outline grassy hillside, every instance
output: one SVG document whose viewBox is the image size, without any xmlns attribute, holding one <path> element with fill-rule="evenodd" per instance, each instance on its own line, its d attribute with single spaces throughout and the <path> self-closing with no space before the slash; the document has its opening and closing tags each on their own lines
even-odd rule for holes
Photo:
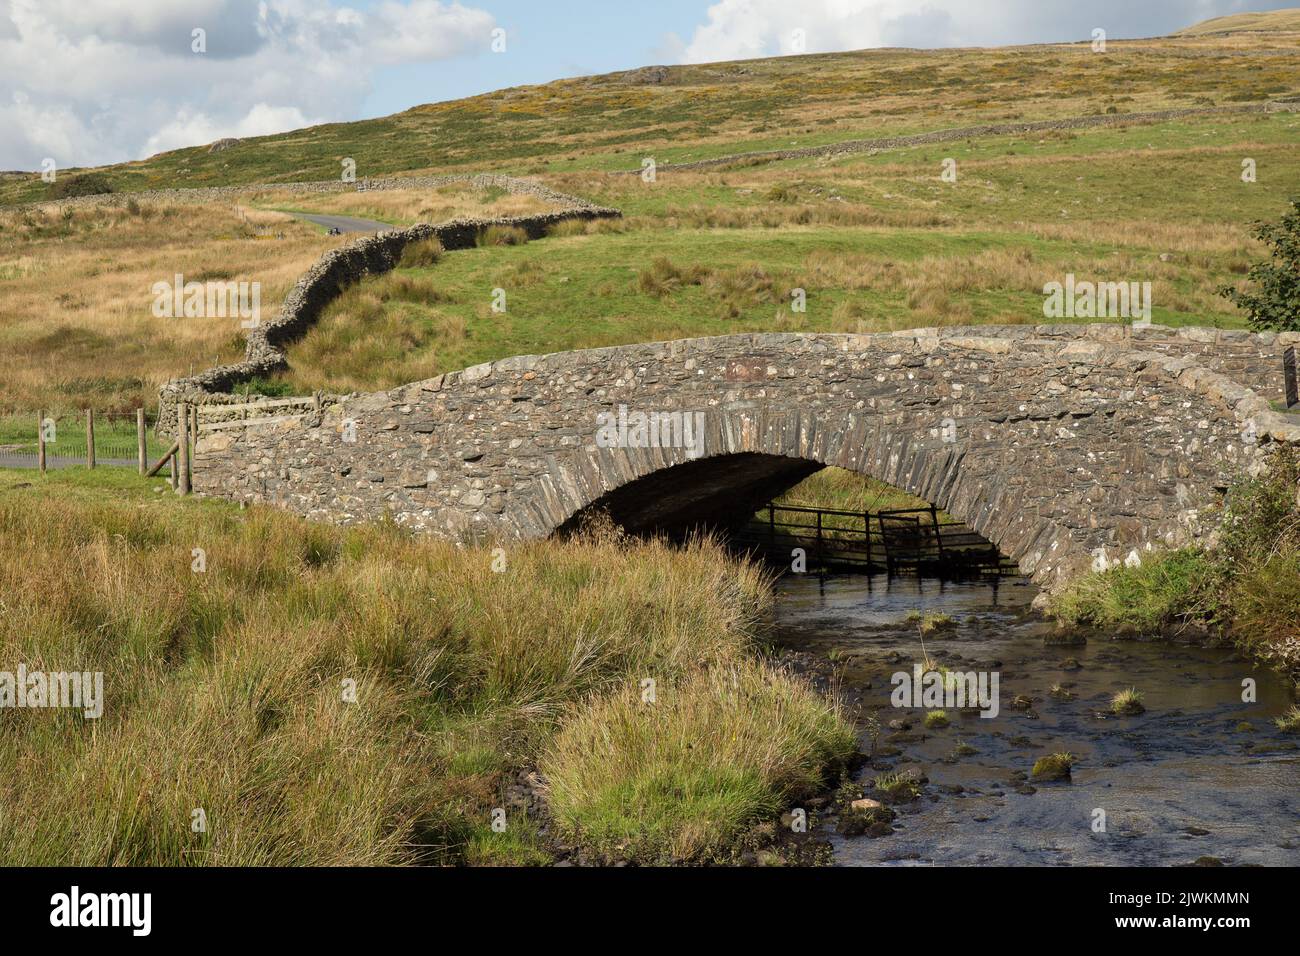
<svg viewBox="0 0 1300 956">
<path fill-rule="evenodd" d="M 205 143 L 102 170 L 115 190 L 337 179 L 343 158 L 355 159 L 358 177 L 468 167 L 534 174 L 568 168 L 636 168 L 645 154 L 669 163 L 748 150 L 804 145 L 978 123 L 1255 101 L 1300 90 L 1300 49 L 1278 45 L 1268 34 L 1244 34 L 1229 41 L 1196 36 L 1109 42 L 1106 54 L 1093 53 L 1087 42 L 1011 48 L 952 50 L 875 50 L 686 66 L 657 67 L 509 89 L 470 98 L 420 106 L 395 115 L 361 122 L 332 124 L 249 140 L 212 154 Z M 0 179 L 0 204 L 45 198 L 47 188 L 35 174 Z"/>
<path fill-rule="evenodd" d="M 512 354 L 751 329 L 863 330 L 974 322 L 1032 322 L 1041 319 L 1041 286 L 1066 274 L 1153 283 L 1153 317 L 1160 322 L 1241 325 L 1241 316 L 1215 290 L 1239 279 L 1260 250 L 1249 236 L 1250 220 L 1276 217 L 1300 181 L 1300 115 L 1285 113 L 1221 116 L 987 137 L 880 152 L 733 165 L 700 172 L 663 171 L 654 184 L 606 171 L 636 167 L 646 154 L 663 163 L 754 150 L 1002 121 L 1252 101 L 1299 91 L 1300 47 L 1254 33 L 1112 42 L 1104 55 L 1079 44 L 984 50 L 886 50 L 656 69 L 564 81 L 416 108 L 396 116 L 251 140 L 215 154 L 199 147 L 101 171 L 118 190 L 335 178 L 341 156 L 357 158 L 359 176 L 456 167 L 529 173 L 559 189 L 625 210 L 627 221 L 589 234 L 564 233 L 530 245 L 456 252 L 436 266 L 359 287 L 289 354 L 293 369 L 273 390 L 377 388 Z M 183 205 L 145 198 L 121 209 L 48 207 L 0 212 L 0 415 L 27 421 L 39 406 L 66 415 L 90 405 L 104 412 L 152 406 L 159 384 L 242 353 L 237 321 L 154 319 L 150 286 L 181 272 L 189 279 L 262 281 L 262 307 L 268 314 L 318 254 L 340 241 L 288 216 L 297 211 L 336 212 L 402 224 L 459 214 L 527 212 L 512 197 L 395 192 L 304 196 L 268 189 L 258 194 Z M 30 176 L 0 181 L 0 202 L 41 197 L 46 187 Z M 507 290 L 507 313 L 489 309 L 494 287 Z M 794 287 L 809 294 L 805 314 L 789 308 Z M 1239 178 L 1245 157 L 1258 166 L 1257 183 Z M 956 160 L 957 182 L 940 179 L 944 159 Z"/>
<path fill-rule="evenodd" d="M 452 253 L 430 268 L 408 269 L 358 285 L 329 309 L 321 323 L 289 350 L 291 368 L 282 386 L 291 392 L 368 390 L 392 386 L 508 355 L 741 331 L 872 331 L 945 324 L 1042 322 L 1043 285 L 1066 275 L 1152 282 L 1152 319 L 1160 324 L 1241 327 L 1244 318 L 1216 290 L 1240 279 L 1260 251 L 1249 236 L 1250 219 L 1277 217 L 1300 178 L 1300 114 L 1277 115 L 1187 120 L 1122 128 L 999 137 L 836 159 L 800 159 L 708 172 L 664 172 L 655 183 L 588 172 L 551 176 L 561 188 L 625 210 L 627 221 L 560 230 L 541 242 Z M 1258 182 L 1241 182 L 1241 158 L 1257 162 Z M 941 160 L 956 159 L 957 183 L 941 181 Z M 506 312 L 492 311 L 492 289 L 506 290 Z M 793 289 L 806 291 L 806 312 L 793 311 Z"/>
<path fill-rule="evenodd" d="M 1179 37 L 1189 37 L 1220 34 L 1264 32 L 1276 35 L 1300 34 L 1300 7 L 1273 11 L 1243 13 L 1209 19 L 1178 31 L 1173 35 Z M 1280 35 L 1273 39 L 1282 39 Z"/>
</svg>

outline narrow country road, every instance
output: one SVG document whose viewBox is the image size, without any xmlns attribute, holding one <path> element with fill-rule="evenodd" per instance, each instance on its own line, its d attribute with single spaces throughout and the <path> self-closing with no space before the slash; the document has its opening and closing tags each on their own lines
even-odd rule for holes
<svg viewBox="0 0 1300 956">
<path fill-rule="evenodd" d="M 321 214 L 295 213 L 296 217 L 316 224 L 328 229 L 334 228 L 344 233 L 353 233 L 357 232 L 370 233 L 393 229 L 393 225 L 370 220 L 337 215 Z"/>
</svg>

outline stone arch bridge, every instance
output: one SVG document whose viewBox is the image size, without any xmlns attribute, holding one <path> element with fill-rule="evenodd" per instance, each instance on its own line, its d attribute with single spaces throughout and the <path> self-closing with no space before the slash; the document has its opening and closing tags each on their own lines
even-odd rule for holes
<svg viewBox="0 0 1300 956">
<path fill-rule="evenodd" d="M 605 508 L 629 530 L 677 533 L 701 525 L 724 528 L 740 524 L 768 499 L 826 464 L 862 472 L 937 504 L 981 533 L 1049 591 L 1080 570 L 1140 557 L 1148 549 L 1197 541 L 1211 534 L 1225 489 L 1238 474 L 1259 468 L 1270 448 L 1300 440 L 1300 428 L 1269 405 L 1281 398 L 1284 337 L 1212 330 L 1129 329 L 1112 325 L 926 329 L 886 334 L 745 334 L 504 359 L 380 393 L 357 395 L 296 415 L 205 426 L 195 452 L 195 488 L 202 493 L 275 504 L 312 518 L 348 523 L 390 515 L 403 526 L 444 537 L 508 542 L 562 533 L 593 508 Z M 618 421 L 620 411 L 635 427 L 639 415 L 678 415 L 659 447 L 636 432 L 601 441 L 600 425 Z"/>
</svg>

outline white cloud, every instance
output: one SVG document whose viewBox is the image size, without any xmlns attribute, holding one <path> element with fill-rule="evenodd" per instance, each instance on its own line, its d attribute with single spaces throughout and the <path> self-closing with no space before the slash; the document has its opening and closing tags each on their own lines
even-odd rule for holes
<svg viewBox="0 0 1300 956">
<path fill-rule="evenodd" d="M 795 29 L 804 31 L 806 53 L 827 52 L 887 46 L 935 47 L 992 45 L 1089 39 L 1094 26 L 1107 29 L 1113 37 L 1158 35 L 1210 17 L 1235 12 L 1243 6 L 1236 0 L 1149 0 L 1138 6 L 1130 0 L 1104 0 L 1086 5 L 1070 0 L 854 0 L 720 0 L 706 9 L 706 21 L 697 26 L 681 53 L 680 61 L 692 63 L 751 58 L 799 52 L 793 41 Z"/>
<path fill-rule="evenodd" d="M 228 137 L 240 138 L 266 135 L 287 130 L 298 129 L 323 123 L 325 119 L 307 118 L 297 107 L 273 107 L 263 102 L 253 106 L 246 115 L 233 122 L 201 113 L 180 112 L 176 118 L 150 137 L 141 153 L 146 156 L 165 151 L 211 142 Z"/>
<path fill-rule="evenodd" d="M 388 66 L 487 52 L 495 22 L 490 13 L 456 2 L 388 0 L 368 9 L 343 6 L 332 0 L 109 0 L 0 0 L 0 129 L 0 169 L 37 169 L 43 157 L 53 156 L 61 168 L 120 161 L 229 136 L 254 136 L 354 117 L 371 88 L 374 71 Z M 191 30 L 206 30 L 207 53 L 191 51 Z"/>
</svg>

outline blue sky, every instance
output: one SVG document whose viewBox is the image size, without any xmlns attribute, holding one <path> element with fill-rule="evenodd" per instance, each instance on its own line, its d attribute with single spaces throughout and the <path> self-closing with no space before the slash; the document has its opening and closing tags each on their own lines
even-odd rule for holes
<svg viewBox="0 0 1300 956">
<path fill-rule="evenodd" d="M 557 3 L 508 1 L 473 4 L 491 12 L 506 34 L 507 53 L 492 55 L 486 43 L 481 51 L 450 61 L 415 63 L 386 69 L 376 78 L 375 91 L 367 97 L 362 108 L 364 117 L 382 116 L 425 102 L 453 99 L 517 85 L 541 83 L 560 78 L 604 73 L 674 60 L 665 42 L 666 35 L 689 36 L 708 5 L 696 0 L 651 0 L 645 3 L 576 1 Z M 354 4 L 363 8 L 373 6 L 372 1 Z"/>
<path fill-rule="evenodd" d="M 1113 38 L 1161 35 L 1210 17 L 1246 10 L 1278 9 L 1300 0 L 825 0 L 566 0 L 0 0 L 0 168 L 34 170 L 51 158 L 59 168 L 124 161 L 227 137 L 254 137 L 318 124 L 386 115 L 418 105 L 524 84 L 644 66 L 894 46 L 941 47 L 1086 40 L 1098 26 Z M 490 51 L 495 30 L 505 30 L 505 52 Z"/>
</svg>

